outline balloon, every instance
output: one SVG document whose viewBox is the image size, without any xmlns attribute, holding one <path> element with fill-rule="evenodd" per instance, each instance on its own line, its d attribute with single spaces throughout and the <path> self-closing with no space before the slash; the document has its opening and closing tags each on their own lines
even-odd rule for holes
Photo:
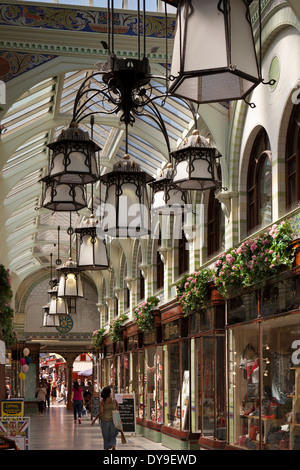
<svg viewBox="0 0 300 470">
<path fill-rule="evenodd" d="M 29 368 L 30 367 L 26 364 L 25 363 L 22 367 L 22 369 L 24 373 L 28 372 Z"/>
<path fill-rule="evenodd" d="M 32 360 L 30 357 L 27 357 L 26 360 L 26 364 L 29 364 L 27 365 L 31 364 Z"/>
<path fill-rule="evenodd" d="M 25 376 L 26 377 L 24 373 L 22 372 L 20 372 L 19 375 L 19 379 L 21 380 L 25 380 Z"/>
<path fill-rule="evenodd" d="M 22 365 L 26 364 L 26 362 L 25 358 L 21 358 L 20 360 L 20 364 Z"/>
<path fill-rule="evenodd" d="M 24 348 L 23 353 L 25 356 L 28 356 L 30 351 L 29 350 L 28 348 Z"/>
</svg>

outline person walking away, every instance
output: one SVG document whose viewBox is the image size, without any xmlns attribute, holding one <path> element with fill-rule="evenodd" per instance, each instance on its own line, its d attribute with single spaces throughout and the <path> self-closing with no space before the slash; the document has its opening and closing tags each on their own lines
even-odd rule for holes
<svg viewBox="0 0 300 470">
<path fill-rule="evenodd" d="M 52 381 L 51 390 L 51 403 L 54 403 L 56 401 L 57 393 L 57 384 L 55 380 L 53 383 Z"/>
<path fill-rule="evenodd" d="M 45 384 L 46 392 L 47 392 L 46 397 L 46 401 L 45 401 L 49 409 L 50 407 L 50 399 L 51 385 L 49 381 L 50 380 L 46 380 Z"/>
<path fill-rule="evenodd" d="M 43 382 L 39 382 L 39 386 L 37 387 L 35 395 L 37 402 L 38 406 L 39 416 L 42 416 L 45 404 L 46 397 L 47 393 L 46 389 L 43 384 Z"/>
<path fill-rule="evenodd" d="M 83 397 L 83 391 L 81 387 L 79 385 L 77 381 L 75 381 L 73 385 L 71 397 L 71 400 L 73 404 L 74 422 L 75 423 L 77 423 L 77 414 L 78 416 L 78 421 L 80 425 L 81 423 L 81 418 L 83 403 L 84 398 Z"/>
<path fill-rule="evenodd" d="M 60 402 L 64 402 L 66 405 L 66 383 L 67 382 L 63 381 L 61 387 L 61 397 L 59 401 Z"/>
<path fill-rule="evenodd" d="M 93 425 L 97 419 L 101 418 L 101 426 L 102 434 L 104 441 L 104 450 L 116 450 L 116 438 L 119 431 L 114 427 L 112 415 L 113 410 L 120 410 L 117 402 L 111 395 L 111 387 L 105 387 L 101 393 L 101 398 L 99 408 L 99 412 L 93 420 L 91 424 Z"/>
</svg>

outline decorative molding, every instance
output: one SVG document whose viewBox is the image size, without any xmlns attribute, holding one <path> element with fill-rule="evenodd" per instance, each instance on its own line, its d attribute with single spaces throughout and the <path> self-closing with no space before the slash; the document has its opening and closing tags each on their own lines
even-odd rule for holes
<svg viewBox="0 0 300 470">
<path fill-rule="evenodd" d="M 15 51 L 11 52 L 0 50 L 0 79 L 6 82 L 14 78 L 55 58 L 55 55 L 20 52 Z"/>
</svg>

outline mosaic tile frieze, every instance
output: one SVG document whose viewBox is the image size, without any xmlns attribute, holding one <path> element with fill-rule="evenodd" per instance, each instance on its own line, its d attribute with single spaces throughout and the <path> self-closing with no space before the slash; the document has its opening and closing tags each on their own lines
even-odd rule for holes
<svg viewBox="0 0 300 470">
<path fill-rule="evenodd" d="M 55 58 L 55 55 L 45 54 L 41 54 L 21 52 L 9 52 L 0 50 L 0 79 L 5 82 L 6 82 L 14 78 Z"/>
<path fill-rule="evenodd" d="M 96 11 L 80 9 L 72 9 L 38 5 L 20 5 L 0 4 L 0 25 L 20 27 L 24 27 L 52 29 L 66 31 L 101 32 L 107 32 L 107 11 Z M 165 38 L 166 32 L 169 38 L 174 37 L 175 23 L 175 19 L 168 19 L 167 29 L 165 26 L 165 17 L 150 15 L 146 17 L 146 35 L 149 37 Z M 116 13 L 114 15 L 114 30 L 116 34 L 120 34 L 132 36 L 138 36 L 138 31 L 137 16 L 127 13 Z"/>
</svg>

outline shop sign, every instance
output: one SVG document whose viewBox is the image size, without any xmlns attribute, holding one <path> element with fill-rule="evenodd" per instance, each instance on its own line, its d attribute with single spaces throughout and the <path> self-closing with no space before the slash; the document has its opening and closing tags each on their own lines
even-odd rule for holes
<svg viewBox="0 0 300 470">
<path fill-rule="evenodd" d="M 175 322 L 171 322 L 164 325 L 164 340 L 168 340 L 175 339 L 179 337 L 179 322 L 177 321 L 173 321 Z"/>
<path fill-rule="evenodd" d="M 154 344 L 155 342 L 155 330 L 152 330 L 148 332 L 144 332 L 144 343 L 145 345 Z"/>
<path fill-rule="evenodd" d="M 119 406 L 119 410 L 124 432 L 131 432 L 135 433 L 135 396 L 132 394 L 116 394 L 115 397 L 117 401 Z"/>
<path fill-rule="evenodd" d="M 29 450 L 30 417 L 0 417 L 0 435 L 14 441 L 19 450 Z"/>
<path fill-rule="evenodd" d="M 1 403 L 1 416 L 4 417 L 13 417 L 11 416 L 18 417 L 23 417 L 24 409 L 24 400 L 22 399 L 12 399 L 8 400 L 3 400 Z"/>
</svg>

